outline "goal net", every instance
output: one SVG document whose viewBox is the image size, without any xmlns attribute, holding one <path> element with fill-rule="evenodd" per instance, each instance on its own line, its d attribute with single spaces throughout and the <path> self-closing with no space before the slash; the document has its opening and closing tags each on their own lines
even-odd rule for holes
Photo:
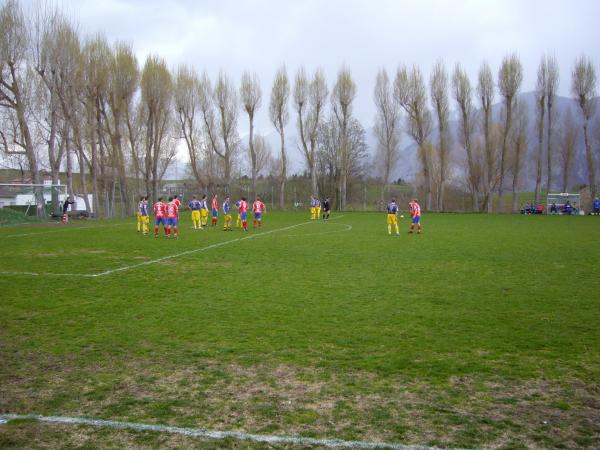
<svg viewBox="0 0 600 450">
<path fill-rule="evenodd" d="M 547 196 L 547 201 L 546 214 L 571 214 L 575 215 L 579 214 L 580 206 L 580 194 L 566 193 L 549 193 Z"/>
</svg>

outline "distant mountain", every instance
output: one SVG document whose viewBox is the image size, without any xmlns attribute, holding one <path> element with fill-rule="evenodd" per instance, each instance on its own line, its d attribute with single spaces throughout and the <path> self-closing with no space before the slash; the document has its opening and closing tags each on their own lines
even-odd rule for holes
<svg viewBox="0 0 600 450">
<path fill-rule="evenodd" d="M 524 164 L 521 190 L 526 191 L 533 190 L 535 186 L 536 152 L 538 143 L 536 124 L 536 101 L 534 92 L 524 92 L 519 95 L 519 100 L 525 104 L 529 115 L 528 146 L 528 151 L 524 158 Z M 405 132 L 401 134 L 401 158 L 394 171 L 393 179 L 400 177 L 411 181 L 419 170 L 416 146 L 412 140 Z M 577 125 L 581 129 L 583 121 L 579 107 L 573 98 L 557 96 L 554 107 L 554 151 L 556 156 L 558 152 L 559 142 L 559 136 L 562 120 L 569 108 Z M 571 183 L 575 185 L 587 183 L 587 165 L 585 157 L 585 150 L 582 131 L 580 132 L 576 151 L 574 167 Z M 457 177 L 464 175 L 466 152 L 456 143 L 451 152 L 452 169 Z M 449 125 L 455 144 L 458 134 L 459 124 L 456 113 L 452 111 Z M 492 106 L 492 113 L 495 121 L 500 122 L 503 108 L 503 104 L 499 101 Z M 373 155 L 375 154 L 376 140 L 372 128 L 368 129 L 369 145 Z M 438 133 L 435 129 L 430 138 L 435 143 L 438 137 Z M 592 126 L 590 131 L 592 142 L 596 140 Z M 598 150 L 595 151 L 597 166 L 600 165 Z M 600 111 L 597 111 L 592 123 L 600 117 Z M 554 174 L 554 180 L 558 175 L 558 169 Z M 557 158 L 554 167 L 558 168 L 558 162 Z M 596 142 L 594 146 L 597 150 L 598 143 Z M 544 161 L 544 171 L 546 166 Z"/>
</svg>

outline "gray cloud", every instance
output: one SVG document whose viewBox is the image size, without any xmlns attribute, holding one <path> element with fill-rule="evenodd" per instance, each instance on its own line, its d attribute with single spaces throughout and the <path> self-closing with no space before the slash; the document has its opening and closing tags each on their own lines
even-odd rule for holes
<svg viewBox="0 0 600 450">
<path fill-rule="evenodd" d="M 123 40 L 131 42 L 142 64 L 148 54 L 155 53 L 164 57 L 173 68 L 184 62 L 214 77 L 222 68 L 238 83 L 243 70 L 255 70 L 261 79 L 264 97 L 268 97 L 271 83 L 277 67 L 285 63 L 291 76 L 301 64 L 311 71 L 319 66 L 323 67 L 331 84 L 340 65 L 349 65 L 358 86 L 355 114 L 367 126 L 373 121 L 372 91 L 376 71 L 382 66 L 393 72 L 400 63 L 417 64 L 427 73 L 434 62 L 441 57 L 450 67 L 459 60 L 473 79 L 484 58 L 496 70 L 505 53 L 515 51 L 522 59 L 525 70 L 523 90 L 533 90 L 537 65 L 543 52 L 555 52 L 561 66 L 561 94 L 568 96 L 571 66 L 578 54 L 585 53 L 597 61 L 597 46 L 600 36 L 597 20 L 600 15 L 600 1 L 528 0 L 457 0 L 385 1 L 329 0 L 286 1 L 268 0 L 245 1 L 223 0 L 203 1 L 181 0 L 80 0 L 60 3 L 76 17 L 84 34 L 92 34 L 101 31 L 112 41 Z M 266 113 L 267 107 L 263 106 L 258 125 L 261 132 L 272 131 Z"/>
</svg>

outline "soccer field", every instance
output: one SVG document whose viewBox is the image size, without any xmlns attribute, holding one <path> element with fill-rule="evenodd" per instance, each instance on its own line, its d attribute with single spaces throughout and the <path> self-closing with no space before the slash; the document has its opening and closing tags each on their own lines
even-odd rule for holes
<svg viewBox="0 0 600 450">
<path fill-rule="evenodd" d="M 385 213 L 337 213 L 328 221 L 309 222 L 307 213 L 269 213 L 261 230 L 223 232 L 220 227 L 194 231 L 185 212 L 178 240 L 140 235 L 133 219 L 3 228 L 0 274 L 0 413 L 79 417 L 257 434 L 448 447 L 600 447 L 600 220 L 595 217 L 426 214 L 423 218 L 424 235 L 408 235 L 409 218 L 399 219 L 401 236 L 387 236 Z M 262 448 L 263 444 L 233 439 L 215 440 L 151 431 L 122 430 L 84 425 L 51 424 L 27 419 L 0 425 L 0 447 L 137 447 Z"/>
</svg>

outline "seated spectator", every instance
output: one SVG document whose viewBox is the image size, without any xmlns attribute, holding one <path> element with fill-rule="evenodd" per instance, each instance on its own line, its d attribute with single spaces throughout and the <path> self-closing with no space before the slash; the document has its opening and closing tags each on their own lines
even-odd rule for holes
<svg viewBox="0 0 600 450">
<path fill-rule="evenodd" d="M 555 202 L 553 202 L 550 207 L 550 213 L 553 214 L 558 214 L 558 208 Z"/>
<path fill-rule="evenodd" d="M 600 215 L 600 199 L 597 197 L 596 197 L 593 203 L 593 214 L 596 215 Z"/>
<path fill-rule="evenodd" d="M 544 210 L 544 207 L 541 203 L 537 205 L 536 210 L 535 209 L 536 214 L 543 214 Z"/>
<path fill-rule="evenodd" d="M 563 207 L 563 212 L 568 215 L 571 215 L 573 211 L 573 208 L 569 200 L 567 200 Z"/>
</svg>

